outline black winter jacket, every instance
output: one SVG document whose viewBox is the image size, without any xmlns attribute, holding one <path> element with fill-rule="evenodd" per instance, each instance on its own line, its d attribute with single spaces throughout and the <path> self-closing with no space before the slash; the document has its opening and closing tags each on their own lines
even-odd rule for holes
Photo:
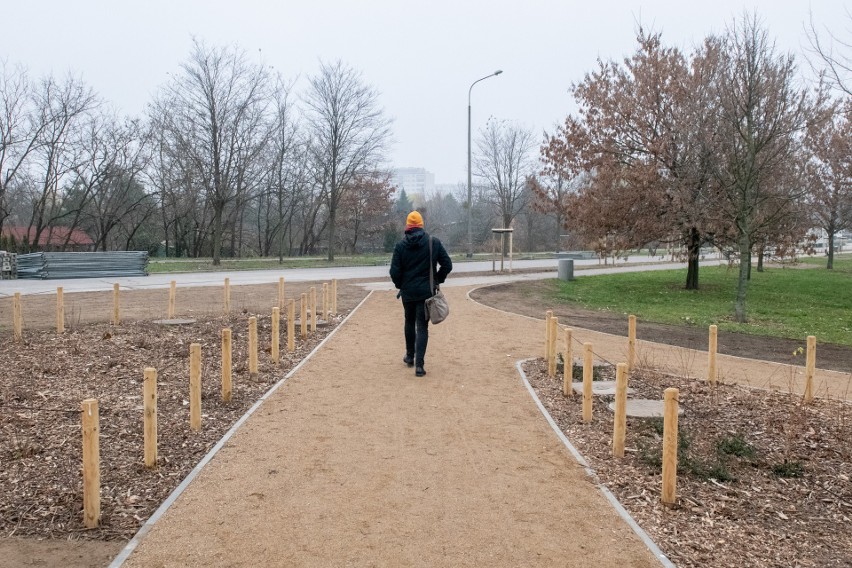
<svg viewBox="0 0 852 568">
<path fill-rule="evenodd" d="M 430 290 L 429 281 L 429 236 L 423 229 L 415 228 L 405 232 L 404 238 L 395 246 L 390 269 L 390 275 L 404 302 L 425 300 L 433 295 L 434 291 Z M 436 285 L 443 283 L 452 269 L 452 262 L 444 247 L 439 239 L 432 237 L 432 268 Z"/>
</svg>

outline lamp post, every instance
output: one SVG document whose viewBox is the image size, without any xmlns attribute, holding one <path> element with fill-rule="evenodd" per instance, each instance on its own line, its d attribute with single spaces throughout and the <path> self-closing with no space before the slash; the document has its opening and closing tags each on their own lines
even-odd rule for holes
<svg viewBox="0 0 852 568">
<path fill-rule="evenodd" d="M 472 89 L 475 84 L 488 78 L 496 76 L 502 73 L 502 70 L 498 70 L 490 74 L 477 80 L 472 83 L 469 89 L 468 102 L 468 138 L 467 143 L 468 151 L 467 160 L 468 164 L 467 173 L 467 188 L 468 192 L 467 209 L 468 239 L 468 245 L 467 258 L 473 258 L 473 243 L 472 220 L 472 182 L 471 159 L 471 93 Z"/>
</svg>

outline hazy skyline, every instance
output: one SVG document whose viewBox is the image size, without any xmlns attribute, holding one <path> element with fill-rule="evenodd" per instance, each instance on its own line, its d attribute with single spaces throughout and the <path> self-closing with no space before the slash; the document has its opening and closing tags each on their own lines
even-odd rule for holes
<svg viewBox="0 0 852 568">
<path fill-rule="evenodd" d="M 674 1 L 574 2 L 439 1 L 429 3 L 324 1 L 276 4 L 254 0 L 237 3 L 214 0 L 128 2 L 82 1 L 13 2 L 1 0 L 4 33 L 0 37 L 0 57 L 12 65 L 22 64 L 36 77 L 49 72 L 78 74 L 101 96 L 124 114 L 140 116 L 156 91 L 189 55 L 193 36 L 211 45 L 235 45 L 294 80 L 296 94 L 304 87 L 306 75 L 317 73 L 320 61 L 343 60 L 363 73 L 363 78 L 380 92 L 380 103 L 394 123 L 389 167 L 421 167 L 435 174 L 437 185 L 466 180 L 468 90 L 472 82 L 500 68 L 504 73 L 475 85 L 472 95 L 473 137 L 491 116 L 533 128 L 537 140 L 544 130 L 552 131 L 574 107 L 568 89 L 594 67 L 597 58 L 620 59 L 634 50 L 637 25 L 663 33 L 663 41 L 688 49 L 710 33 L 719 32 L 745 11 L 756 10 L 781 50 L 795 53 L 803 69 L 808 66 L 801 55 L 807 44 L 804 27 L 811 9 L 816 23 L 842 35 L 849 25 L 842 1 L 722 0 L 693 6 Z"/>
</svg>

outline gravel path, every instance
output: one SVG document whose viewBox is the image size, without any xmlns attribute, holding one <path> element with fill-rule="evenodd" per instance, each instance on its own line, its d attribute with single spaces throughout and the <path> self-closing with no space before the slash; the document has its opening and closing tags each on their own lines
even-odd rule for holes
<svg viewBox="0 0 852 568">
<path fill-rule="evenodd" d="M 620 518 L 548 426 L 517 375 L 516 360 L 541 355 L 542 322 L 489 309 L 466 299 L 467 288 L 447 288 L 453 311 L 447 322 L 431 328 L 426 377 L 419 380 L 402 362 L 402 310 L 392 292 L 374 292 L 337 334 L 301 369 L 260 407 L 174 503 L 133 553 L 124 566 L 592 566 L 656 566 L 654 556 Z"/>
</svg>

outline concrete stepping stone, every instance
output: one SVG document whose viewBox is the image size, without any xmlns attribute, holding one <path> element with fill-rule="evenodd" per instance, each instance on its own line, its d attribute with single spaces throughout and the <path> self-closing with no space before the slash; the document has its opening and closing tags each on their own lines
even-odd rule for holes
<svg viewBox="0 0 852 568">
<path fill-rule="evenodd" d="M 599 396 L 614 396 L 616 393 L 616 381 L 592 381 L 592 394 Z M 581 394 L 583 393 L 583 382 L 573 382 L 572 385 L 574 392 Z M 629 395 L 635 393 L 634 389 L 627 387 L 627 394 Z"/>
<path fill-rule="evenodd" d="M 626 402 L 626 415 L 629 417 L 646 418 L 659 417 L 664 417 L 664 400 L 640 399 L 628 399 Z M 615 408 L 615 402 L 611 402 L 608 406 L 610 410 L 614 412 Z M 678 408 L 678 415 L 683 414 L 683 408 Z"/>
<path fill-rule="evenodd" d="M 172 319 L 168 319 L 154 320 L 153 323 L 160 325 L 188 325 L 196 323 L 196 319 L 186 318 L 182 319 L 178 318 L 174 318 Z"/>
</svg>

